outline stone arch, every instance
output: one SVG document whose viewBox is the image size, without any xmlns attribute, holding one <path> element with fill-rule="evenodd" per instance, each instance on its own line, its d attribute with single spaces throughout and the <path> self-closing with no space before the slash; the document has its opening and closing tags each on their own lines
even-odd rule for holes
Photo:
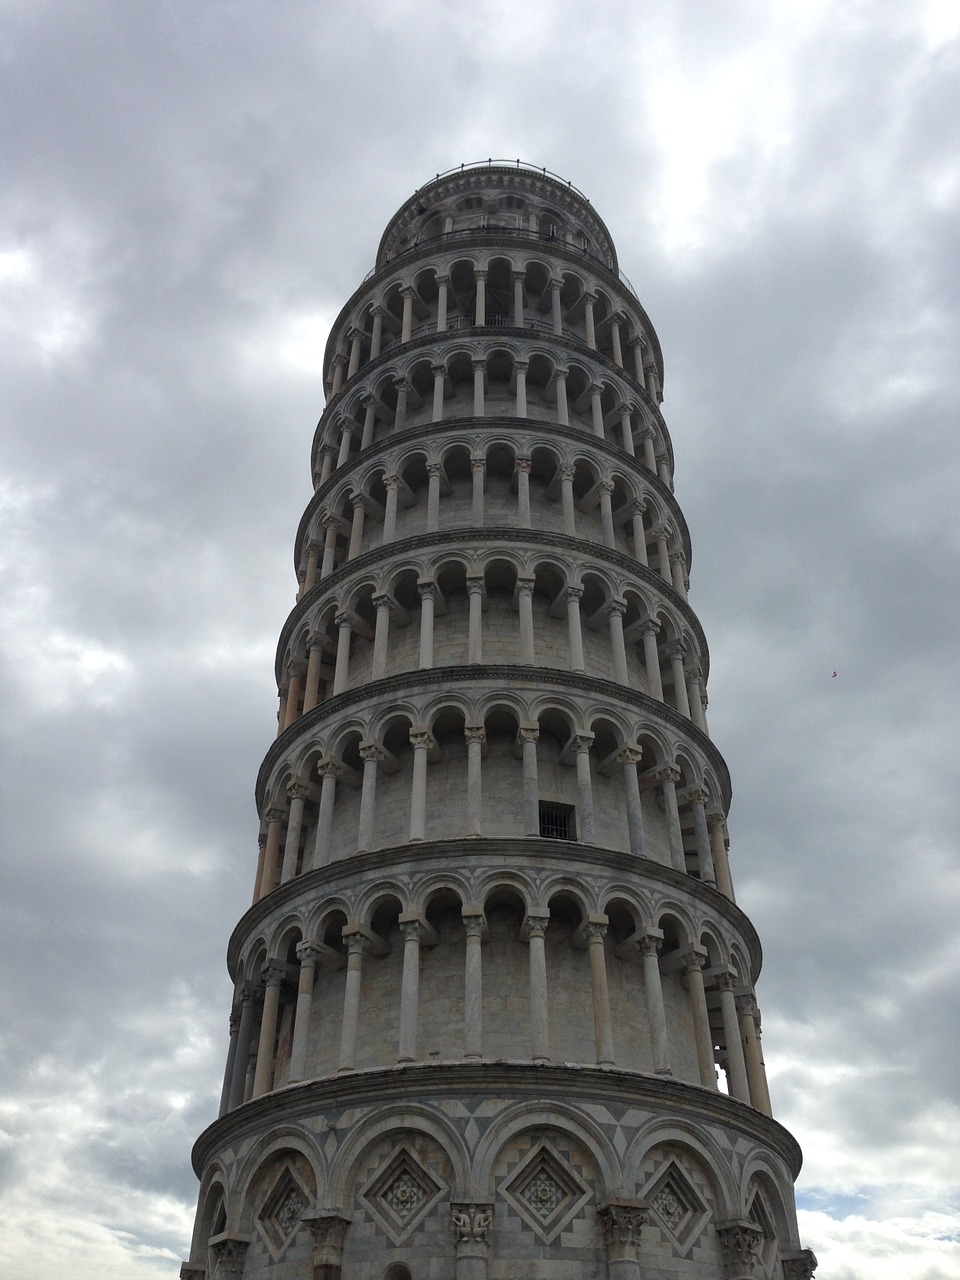
<svg viewBox="0 0 960 1280">
<path fill-rule="evenodd" d="M 451 1198 L 467 1199 L 471 1196 L 470 1159 L 465 1144 L 451 1122 L 437 1110 L 416 1102 L 406 1102 L 402 1104 L 379 1107 L 371 1114 L 357 1121 L 334 1157 L 331 1165 L 327 1194 L 332 1203 L 348 1206 L 354 1202 L 356 1185 L 362 1175 L 364 1155 L 381 1139 L 395 1139 L 407 1134 L 421 1134 L 430 1138 L 445 1152 L 452 1165 Z"/>
<path fill-rule="evenodd" d="M 527 1100 L 507 1106 L 493 1121 L 478 1143 L 473 1162 L 476 1180 L 476 1195 L 482 1199 L 492 1199 L 494 1191 L 493 1172 L 498 1157 L 512 1137 L 531 1131 L 547 1131 L 562 1132 L 579 1140 L 593 1156 L 600 1178 L 602 1191 L 609 1196 L 617 1193 L 624 1181 L 621 1162 L 611 1141 L 600 1125 L 576 1108 L 562 1102 L 553 1102 L 548 1106 L 531 1106 Z"/>
<path fill-rule="evenodd" d="M 190 1251 L 190 1257 L 193 1262 L 207 1263 L 207 1243 L 210 1238 L 225 1231 L 230 1221 L 229 1209 L 233 1198 L 228 1197 L 228 1177 L 220 1160 L 215 1160 L 205 1172 L 198 1197 L 198 1211 L 195 1222 Z"/>
</svg>

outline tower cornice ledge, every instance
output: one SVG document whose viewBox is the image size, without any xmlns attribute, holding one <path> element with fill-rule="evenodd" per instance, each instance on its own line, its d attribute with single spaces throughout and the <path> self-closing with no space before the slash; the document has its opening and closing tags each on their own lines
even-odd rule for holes
<svg viewBox="0 0 960 1280">
<path fill-rule="evenodd" d="M 417 535 L 390 544 L 391 560 L 395 562 L 404 555 L 433 547 L 466 544 L 472 547 L 483 548 L 501 543 L 526 544 L 533 548 L 550 547 L 574 553 L 621 568 L 668 599 L 689 624 L 697 639 L 704 681 L 709 677 L 709 652 L 703 629 L 695 612 L 674 587 L 654 570 L 640 564 L 624 553 L 557 532 L 492 526 L 481 531 L 469 528 Z M 280 679 L 280 662 L 291 634 L 303 614 L 325 595 L 352 577 L 364 573 L 373 565 L 381 564 L 382 558 L 374 550 L 356 558 L 337 569 L 298 601 L 284 623 L 278 644 L 275 674 Z"/>
<path fill-rule="evenodd" d="M 692 568 L 692 551 L 687 523 L 674 493 L 659 475 L 606 440 L 576 427 L 541 418 L 504 415 L 479 418 L 471 415 L 443 418 L 435 423 L 423 423 L 387 435 L 334 471 L 329 479 L 312 494 L 299 524 L 295 540 L 295 565 L 302 549 L 302 542 L 318 510 L 327 504 L 330 495 L 357 474 L 366 472 L 382 455 L 434 437 L 445 439 L 454 430 L 461 428 L 490 435 L 498 431 L 509 431 L 510 435 L 522 439 L 526 434 L 538 444 L 546 436 L 595 450 L 608 458 L 620 470 L 629 470 L 649 484 L 670 509 L 670 519 L 680 536 L 688 563 Z M 325 420 L 321 418 L 314 440 L 312 455 L 314 467 Z M 662 427 L 670 452 L 672 467 L 672 444 L 664 423 Z"/>
<path fill-rule="evenodd" d="M 704 1087 L 622 1069 L 485 1059 L 478 1062 L 450 1062 L 399 1064 L 388 1068 L 361 1070 L 285 1087 L 246 1103 L 213 1123 L 199 1137 L 192 1151 L 193 1166 L 199 1178 L 219 1150 L 277 1126 L 295 1124 L 340 1108 L 425 1103 L 451 1096 L 457 1099 L 503 1097 L 517 1101 L 548 1102 L 553 1099 L 647 1108 L 655 1115 L 680 1117 L 692 1127 L 712 1124 L 736 1132 L 776 1153 L 796 1179 L 802 1165 L 802 1152 L 795 1138 L 781 1124 L 746 1104 Z"/>
<path fill-rule="evenodd" d="M 559 688 L 583 693 L 587 691 L 637 708 L 653 719 L 660 720 L 693 740 L 709 758 L 717 773 L 725 811 L 729 808 L 732 792 L 729 772 L 722 756 L 712 740 L 687 717 L 652 696 L 609 680 L 553 668 L 532 666 L 523 668 L 477 664 L 469 667 L 451 666 L 418 669 L 382 679 L 328 698 L 311 711 L 302 715 L 272 743 L 259 770 L 255 790 L 258 811 L 262 811 L 266 786 L 270 772 L 277 760 L 283 757 L 300 735 L 314 730 L 328 718 L 338 716 L 353 704 L 383 700 L 391 694 L 419 687 L 434 690 L 436 686 L 477 685 L 487 681 L 507 682 L 517 687 Z"/>
<path fill-rule="evenodd" d="M 480 866 L 484 863 L 519 866 L 529 862 L 536 865 L 568 868 L 573 858 L 583 873 L 607 872 L 615 876 L 639 876 L 702 902 L 730 922 L 749 949 L 753 981 L 758 977 L 762 963 L 762 949 L 758 934 L 748 916 L 737 905 L 711 885 L 644 856 L 572 841 L 532 837 L 503 838 L 467 837 L 418 842 L 415 846 L 406 843 L 357 854 L 304 874 L 276 888 L 252 906 L 243 915 L 231 935 L 227 952 L 228 970 L 235 979 L 244 942 L 274 913 L 289 908 L 304 896 L 316 903 L 327 886 L 377 870 L 393 872 L 400 862 L 414 874 L 420 868 L 432 870 L 436 864 Z"/>
</svg>

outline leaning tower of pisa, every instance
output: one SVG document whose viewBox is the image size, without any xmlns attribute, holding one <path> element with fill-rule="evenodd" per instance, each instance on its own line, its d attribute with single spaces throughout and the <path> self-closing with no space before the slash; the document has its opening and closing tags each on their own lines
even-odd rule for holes
<svg viewBox="0 0 960 1280">
<path fill-rule="evenodd" d="M 707 643 L 687 595 L 692 545 L 673 487 L 674 451 L 660 408 L 663 366 L 657 337 L 590 202 L 569 183 L 523 164 L 488 162 L 444 173 L 418 190 L 387 223 L 373 268 L 336 319 L 323 362 L 327 397 L 312 448 L 314 492 L 296 534 L 298 593 L 278 645 L 279 725 L 255 785 L 261 823 L 253 902 L 232 933 L 227 961 L 236 985 L 220 1116 L 196 1142 L 199 1208 L 186 1280 L 657 1280 L 810 1277 L 817 1262 L 798 1240 L 792 1185 L 801 1161 L 796 1141 L 771 1117 L 754 989 L 762 958 L 757 934 L 733 896 L 725 818 L 731 783 L 706 721 Z"/>
</svg>

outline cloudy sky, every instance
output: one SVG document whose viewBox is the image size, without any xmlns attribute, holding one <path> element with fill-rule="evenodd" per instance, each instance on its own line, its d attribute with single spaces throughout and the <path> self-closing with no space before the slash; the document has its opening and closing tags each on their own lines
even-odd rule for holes
<svg viewBox="0 0 960 1280">
<path fill-rule="evenodd" d="M 419 184 L 460 161 L 518 156 L 568 177 L 594 201 L 660 337 L 667 367 L 664 405 L 694 547 L 692 598 L 712 646 L 710 725 L 734 777 L 731 853 L 740 896 L 767 948 L 759 992 L 775 1110 L 804 1145 L 801 1228 L 826 1280 L 943 1280 L 960 1276 L 958 1001 L 958 465 L 960 12 L 954 0 L 716 0 L 310 3 L 305 0 L 0 0 L 0 332 L 0 509 L 3 846 L 0 1095 L 0 1273 L 10 1280 L 160 1280 L 186 1255 L 196 1192 L 188 1151 L 215 1111 L 226 1044 L 229 990 L 223 957 L 229 932 L 250 898 L 257 849 L 252 784 L 274 723 L 273 644 L 293 599 L 292 539 L 309 491 L 309 442 L 322 406 L 320 359 L 329 323 L 371 265 L 383 223 Z"/>
</svg>

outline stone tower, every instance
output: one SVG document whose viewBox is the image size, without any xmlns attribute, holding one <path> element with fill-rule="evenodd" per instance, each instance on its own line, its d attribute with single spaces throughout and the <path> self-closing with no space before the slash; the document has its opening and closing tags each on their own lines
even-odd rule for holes
<svg viewBox="0 0 960 1280">
<path fill-rule="evenodd" d="M 706 724 L 707 641 L 687 597 L 692 548 L 673 488 L 673 447 L 660 411 L 662 363 L 657 337 L 590 202 L 569 183 L 518 162 L 465 166 L 425 184 L 388 222 L 372 270 L 340 312 L 323 358 L 328 399 L 312 445 L 314 491 L 295 538 L 299 594 L 278 642 L 279 730 L 256 780 L 262 834 L 253 903 L 230 938 L 228 962 L 236 987 L 220 1118 L 198 1139 L 193 1158 L 202 1185 L 188 1280 L 524 1280 L 809 1278 L 816 1261 L 798 1242 L 793 1192 L 801 1152 L 771 1116 L 753 988 L 762 962 L 757 933 L 735 902 L 727 855 L 728 772 Z"/>
</svg>

